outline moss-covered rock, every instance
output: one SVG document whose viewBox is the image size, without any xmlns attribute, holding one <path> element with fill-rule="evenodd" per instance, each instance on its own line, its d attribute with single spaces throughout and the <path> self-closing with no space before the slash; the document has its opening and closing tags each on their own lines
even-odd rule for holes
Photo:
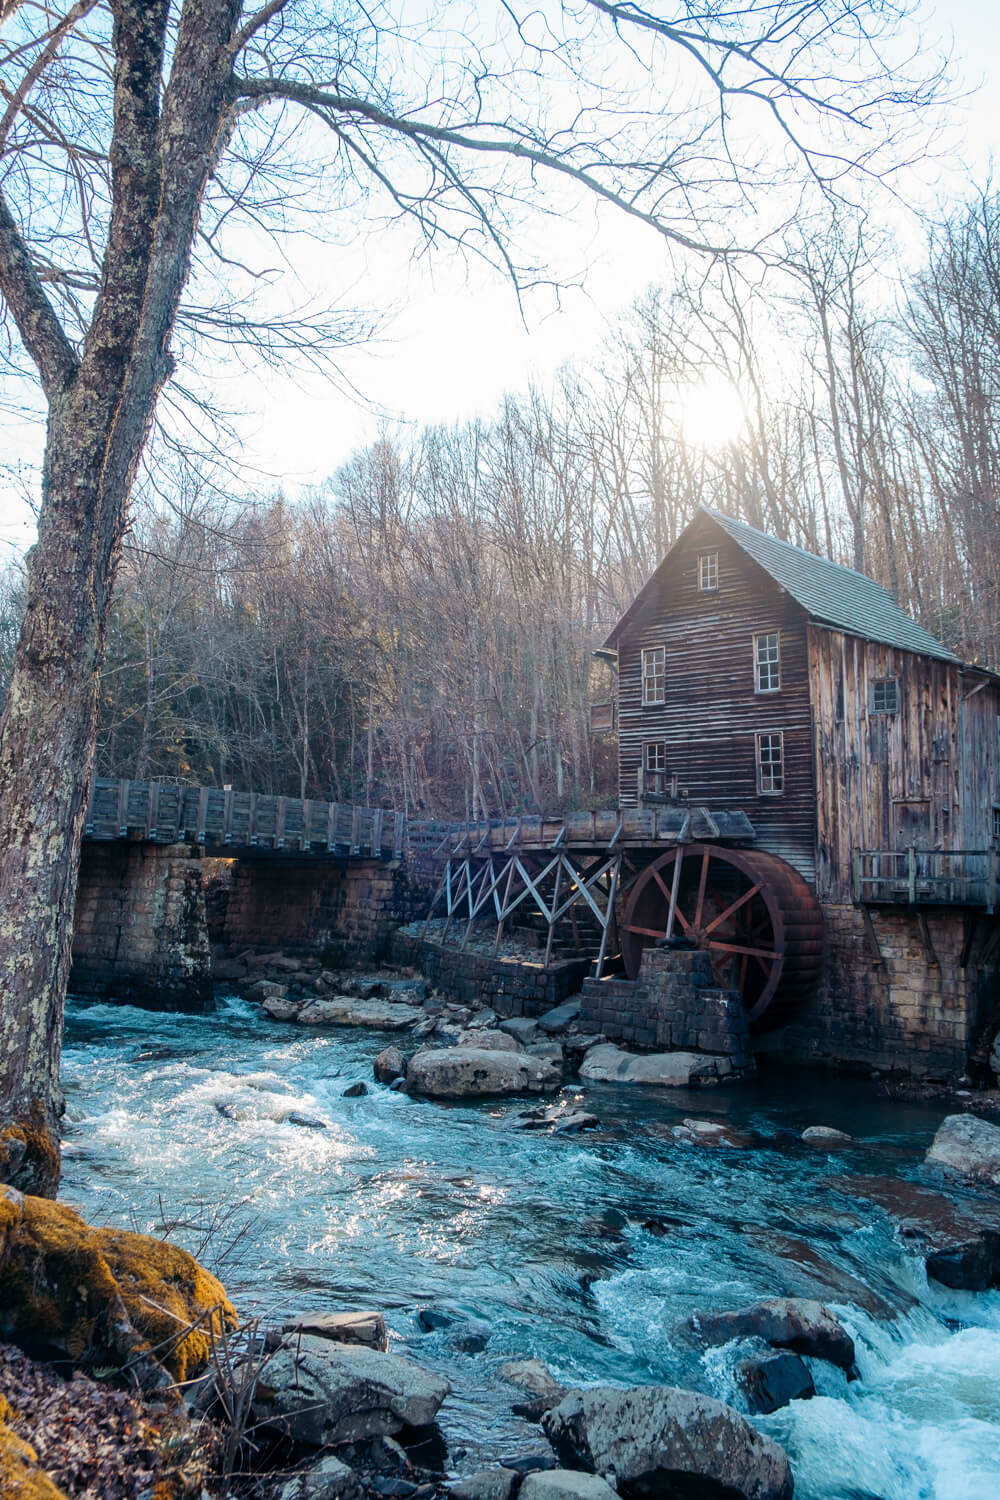
<svg viewBox="0 0 1000 1500">
<path fill-rule="evenodd" d="M 160 1367 L 176 1381 L 185 1381 L 204 1367 L 209 1357 L 212 1335 L 236 1326 L 236 1314 L 220 1283 L 184 1250 L 151 1237 L 124 1231 L 93 1228 L 64 1203 L 24 1195 L 0 1185 L 0 1334 L 27 1346 L 45 1345 L 66 1352 L 76 1363 L 126 1366 L 145 1387 L 168 1383 Z"/>
<path fill-rule="evenodd" d="M 58 1139 L 51 1125 L 46 1122 L 40 1109 L 35 1106 L 27 1118 L 3 1126 L 0 1130 L 0 1183 L 14 1184 L 23 1191 L 45 1196 L 55 1196 L 60 1177 L 61 1161 Z"/>
<path fill-rule="evenodd" d="M 15 1433 L 9 1424 L 16 1417 L 5 1397 L 0 1394 L 0 1493 L 8 1500 L 66 1500 L 65 1495 L 39 1466 L 36 1451 Z"/>
</svg>

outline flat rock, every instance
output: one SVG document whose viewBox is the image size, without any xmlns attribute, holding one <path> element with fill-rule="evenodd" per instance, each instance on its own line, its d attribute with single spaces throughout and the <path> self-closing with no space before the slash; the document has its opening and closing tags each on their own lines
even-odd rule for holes
<svg viewBox="0 0 1000 1500">
<path fill-rule="evenodd" d="M 728 1057 L 684 1052 L 675 1052 L 638 1055 L 626 1052 L 613 1044 L 606 1043 L 590 1047 L 579 1069 L 580 1077 L 591 1081 L 621 1082 L 671 1087 L 680 1087 L 713 1082 L 732 1073 L 732 1065 Z"/>
<path fill-rule="evenodd" d="M 516 1052 L 520 1050 L 520 1044 L 512 1035 L 494 1028 L 489 1029 L 472 1027 L 466 1029 L 459 1033 L 456 1043 L 458 1047 L 470 1047 L 495 1051 Z"/>
<path fill-rule="evenodd" d="M 389 1046 L 381 1051 L 376 1057 L 373 1064 L 373 1072 L 376 1081 L 385 1084 L 392 1084 L 397 1079 L 406 1075 L 406 1061 L 399 1047 Z"/>
<path fill-rule="evenodd" d="M 510 1500 L 515 1485 L 521 1476 L 516 1470 L 503 1467 L 495 1467 L 478 1471 L 450 1485 L 448 1493 L 455 1500 Z"/>
<path fill-rule="evenodd" d="M 957 1173 L 968 1180 L 985 1183 L 992 1187 L 1000 1187 L 1000 1128 L 972 1114 L 950 1115 L 942 1122 L 927 1153 L 926 1159 Z"/>
<path fill-rule="evenodd" d="M 409 1091 L 435 1098 L 485 1097 L 512 1094 L 548 1092 L 558 1088 L 562 1080 L 561 1068 L 521 1052 L 508 1052 L 455 1046 L 418 1052 L 410 1061 L 406 1076 Z"/>
<path fill-rule="evenodd" d="M 283 1335 L 295 1334 L 306 1335 L 333 1340 L 340 1343 L 364 1345 L 383 1352 L 388 1349 L 388 1333 L 383 1315 L 376 1311 L 361 1310 L 308 1314 L 282 1324 Z"/>
<path fill-rule="evenodd" d="M 794 1483 L 785 1450 L 756 1431 L 736 1410 L 713 1398 L 674 1387 L 646 1386 L 626 1388 L 600 1387 L 572 1392 L 542 1418 L 542 1427 L 562 1464 L 592 1473 L 614 1474 L 619 1494 L 631 1500 L 647 1496 L 688 1497 L 692 1500 L 791 1500 Z"/>
<path fill-rule="evenodd" d="M 288 985 L 280 982 L 263 979 L 259 979 L 247 987 L 246 991 L 247 997 L 261 1003 L 267 1000 L 286 996 L 288 992 Z"/>
<path fill-rule="evenodd" d="M 305 1003 L 302 999 L 279 995 L 274 995 L 264 999 L 262 1003 L 262 1009 L 275 1020 L 282 1021 L 292 1021 L 296 1020 Z"/>
<path fill-rule="evenodd" d="M 525 1045 L 535 1040 L 538 1032 L 538 1024 L 535 1019 L 527 1017 L 514 1017 L 507 1019 L 503 1019 L 499 1021 L 498 1029 Z"/>
<path fill-rule="evenodd" d="M 537 1022 L 539 1028 L 547 1034 L 552 1035 L 564 1031 L 579 1018 L 582 1003 L 578 1000 L 570 1000 L 552 1008 L 538 1017 Z"/>
<path fill-rule="evenodd" d="M 617 1493 L 601 1476 L 572 1470 L 556 1468 L 544 1471 L 536 1471 L 525 1476 L 519 1492 L 520 1500 L 617 1500 Z"/>
<path fill-rule="evenodd" d="M 854 1137 L 847 1133 L 828 1126 L 819 1125 L 807 1127 L 802 1133 L 801 1139 L 805 1142 L 816 1146 L 837 1149 L 854 1143 Z"/>
<path fill-rule="evenodd" d="M 445 1380 L 401 1356 L 306 1334 L 289 1334 L 261 1371 L 254 1396 L 253 1421 L 276 1428 L 294 1441 L 318 1447 L 361 1440 L 431 1423 L 451 1388 Z"/>
<path fill-rule="evenodd" d="M 901 1237 L 923 1256 L 928 1276 L 952 1288 L 979 1292 L 1000 1286 L 1000 1206 L 981 1202 L 957 1203 L 940 1192 L 895 1177 L 858 1177 L 831 1179 L 830 1187 L 877 1204 L 895 1220 Z"/>
<path fill-rule="evenodd" d="M 314 1465 L 296 1474 L 288 1480 L 279 1492 L 279 1500 L 339 1500 L 343 1497 L 361 1495 L 361 1485 L 358 1477 L 351 1468 L 332 1455 L 326 1455 Z"/>
<path fill-rule="evenodd" d="M 684 1118 L 681 1124 L 664 1128 L 658 1126 L 652 1133 L 664 1135 L 678 1143 L 715 1148 L 745 1149 L 755 1145 L 756 1138 L 737 1129 L 728 1123 L 700 1118 Z"/>
<path fill-rule="evenodd" d="M 532 1358 L 507 1362 L 500 1367 L 499 1373 L 503 1379 L 535 1396 L 550 1397 L 560 1400 L 567 1394 L 568 1388 L 557 1381 L 544 1363 L 540 1360 Z"/>
<path fill-rule="evenodd" d="M 775 1347 L 826 1360 L 849 1372 L 855 1364 L 855 1344 L 836 1316 L 821 1302 L 806 1298 L 779 1298 L 765 1300 L 735 1311 L 709 1315 L 699 1315 L 692 1319 L 692 1327 L 709 1344 L 721 1344 L 737 1338 L 758 1337 Z"/>
<path fill-rule="evenodd" d="M 750 1411 L 756 1414 L 770 1414 L 794 1400 L 808 1399 L 815 1395 L 815 1386 L 809 1370 L 801 1356 L 789 1350 L 743 1360 L 736 1367 L 735 1374 Z"/>
<path fill-rule="evenodd" d="M 398 1030 L 410 1027 L 414 1021 L 414 1010 L 409 1006 L 376 999 L 364 1000 L 342 994 L 311 1000 L 299 1012 L 296 1019 L 301 1025 L 332 1025 L 366 1026 L 386 1030 Z"/>
</svg>

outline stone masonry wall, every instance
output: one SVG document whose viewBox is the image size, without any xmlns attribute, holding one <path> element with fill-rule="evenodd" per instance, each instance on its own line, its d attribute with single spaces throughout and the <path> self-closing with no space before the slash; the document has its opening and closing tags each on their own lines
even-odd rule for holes
<svg viewBox="0 0 1000 1500">
<path fill-rule="evenodd" d="M 406 881 L 399 863 L 380 861 L 322 864 L 315 860 L 304 862 L 243 860 L 234 865 L 223 930 L 224 943 L 233 951 L 245 949 L 319 952 L 324 950 L 343 960 L 374 960 L 384 952 L 390 931 L 409 916 Z"/>
<path fill-rule="evenodd" d="M 650 947 L 644 950 L 639 980 L 584 980 L 580 1022 L 584 1028 L 633 1045 L 668 1050 L 698 1051 L 729 1056 L 738 1069 L 752 1065 L 753 1057 L 745 1011 L 738 995 L 716 987 L 708 954 L 697 950 Z"/>
<path fill-rule="evenodd" d="M 472 951 L 460 952 L 458 948 L 445 946 L 402 932 L 395 932 L 390 940 L 389 954 L 394 962 L 414 966 L 425 976 L 429 984 L 450 999 L 462 1003 L 480 1002 L 489 1006 L 502 1018 L 540 1015 L 579 991 L 582 980 L 590 966 L 590 959 L 566 960 L 551 964 L 547 970 L 540 964 L 523 963 L 511 958 L 494 958 Z"/>
<path fill-rule="evenodd" d="M 865 927 L 863 912 L 854 906 L 826 906 L 824 912 L 826 927 L 826 959 L 822 981 L 794 1021 L 762 1040 L 760 1047 L 798 1061 L 857 1066 L 863 1070 L 897 1071 L 944 1079 L 964 1074 L 972 1044 L 988 1019 L 997 988 L 997 961 L 984 969 L 977 961 L 978 944 L 973 945 L 966 967 L 960 964 L 966 933 L 964 913 L 950 908 L 926 909 L 925 916 L 933 957 L 925 944 L 918 915 L 901 908 L 868 908 L 883 962 L 878 963 Z"/>
<path fill-rule="evenodd" d="M 204 1003 L 211 995 L 210 958 L 201 867 L 194 851 L 185 845 L 85 844 L 82 854 L 74 926 L 71 988 L 78 992 L 165 1006 Z"/>
</svg>

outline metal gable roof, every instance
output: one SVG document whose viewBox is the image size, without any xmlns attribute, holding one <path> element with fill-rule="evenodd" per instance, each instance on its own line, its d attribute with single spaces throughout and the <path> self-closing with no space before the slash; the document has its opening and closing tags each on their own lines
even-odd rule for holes
<svg viewBox="0 0 1000 1500">
<path fill-rule="evenodd" d="M 780 540 L 707 507 L 701 507 L 714 521 L 818 622 L 898 648 L 956 663 L 960 659 L 897 606 L 888 592 L 867 576 Z"/>
<path fill-rule="evenodd" d="M 900 609 L 886 590 L 863 574 L 789 544 L 704 505 L 698 510 L 711 519 L 817 622 L 877 642 L 958 664 L 961 660 Z M 620 631 L 654 586 L 659 567 L 607 639 L 607 647 L 616 643 Z"/>
</svg>

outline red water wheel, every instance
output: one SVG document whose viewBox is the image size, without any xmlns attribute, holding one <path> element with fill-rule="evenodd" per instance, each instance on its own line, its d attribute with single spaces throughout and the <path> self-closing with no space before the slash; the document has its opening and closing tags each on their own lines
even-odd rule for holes
<svg viewBox="0 0 1000 1500">
<path fill-rule="evenodd" d="M 740 992 L 751 1024 L 758 1027 L 778 1025 L 817 981 L 823 962 L 823 919 L 815 896 L 801 876 L 786 861 L 765 852 L 695 844 L 675 847 L 653 861 L 637 878 L 626 903 L 623 927 L 623 956 L 628 977 L 637 979 L 644 947 L 667 936 L 673 906 L 672 936 L 689 940 L 710 954 L 717 985 Z"/>
</svg>

